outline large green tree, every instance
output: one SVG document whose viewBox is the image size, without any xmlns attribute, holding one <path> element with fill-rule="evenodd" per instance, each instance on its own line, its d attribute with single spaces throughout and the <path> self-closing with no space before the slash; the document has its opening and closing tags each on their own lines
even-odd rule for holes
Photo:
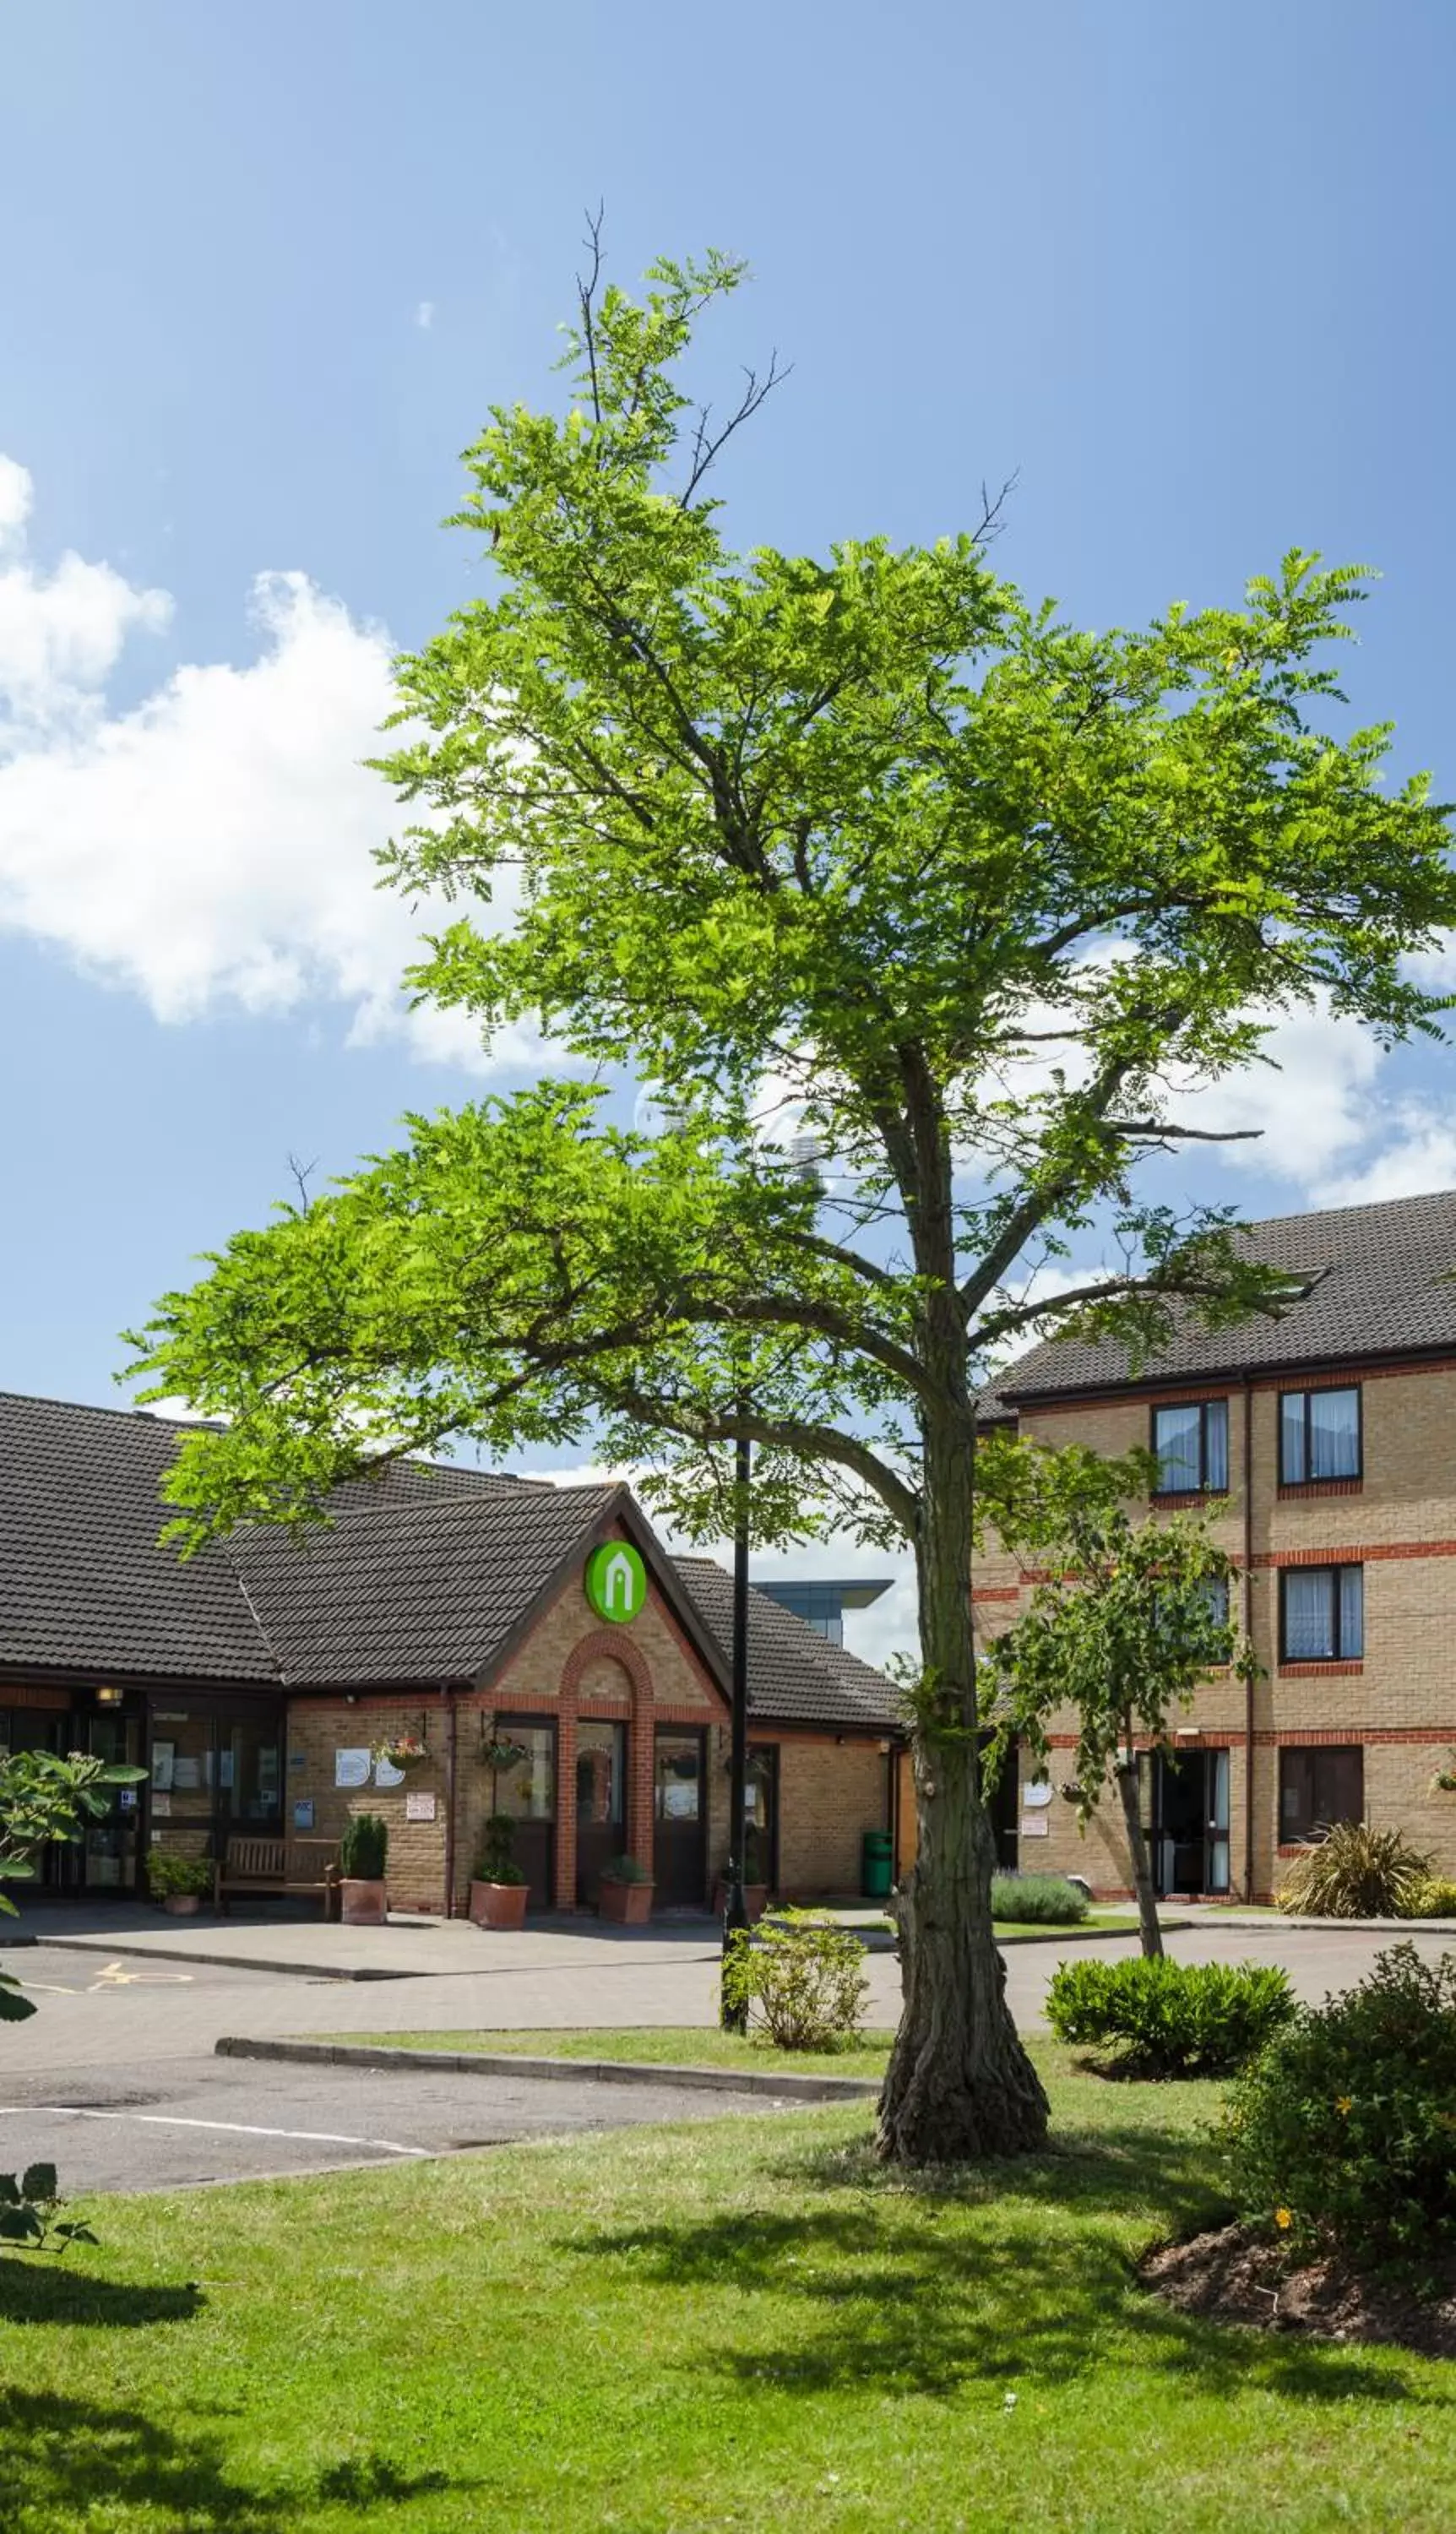
<svg viewBox="0 0 1456 2534">
<path fill-rule="evenodd" d="M 228 1246 L 194 1291 L 167 1297 L 141 1342 L 150 1380 L 228 1422 L 190 1441 L 171 1487 L 189 1540 L 252 1520 L 313 1520 L 330 1485 L 387 1456 L 469 1434 L 500 1454 L 587 1434 L 655 1473 L 679 1518 L 710 1531 L 731 1511 L 731 1444 L 746 1433 L 758 1447 L 754 1515 L 761 1538 L 836 1519 L 914 1550 L 924 1669 L 914 1703 L 920 1851 L 904 1901 L 905 2008 L 880 2114 L 882 2150 L 905 2160 L 1019 2151 L 1043 2139 L 1047 2104 L 1006 2012 L 988 1904 L 994 1839 L 983 1804 L 970 1575 L 978 1509 L 1018 1484 L 1014 1446 L 978 1447 L 974 1393 L 983 1366 L 1049 1308 L 1025 1276 L 1095 1220 L 1117 1263 L 1051 1301 L 1054 1318 L 1151 1342 L 1185 1307 L 1210 1317 L 1277 1304 L 1278 1277 L 1251 1267 L 1223 1215 L 1137 1202 L 1134 1164 L 1205 1131 L 1169 1102 L 1251 1059 L 1274 1013 L 1318 998 L 1393 1040 L 1436 1022 L 1404 957 L 1456 918 L 1445 819 L 1421 783 L 1383 789 L 1384 732 L 1325 735 L 1323 647 L 1361 592 L 1361 575 L 1297 554 L 1235 608 L 1182 608 L 1135 632 L 1079 632 L 998 577 L 987 559 L 991 518 L 925 549 L 851 538 L 820 556 L 730 547 L 715 486 L 774 376 L 753 377 L 720 419 L 690 402 L 681 375 L 700 315 L 736 287 L 740 266 L 657 265 L 640 301 L 587 275 L 556 407 L 498 409 L 465 459 L 471 485 L 455 524 L 480 541 L 490 586 L 397 671 L 400 730 L 383 768 L 417 816 L 385 858 L 396 885 L 457 901 L 412 977 L 418 995 L 473 1015 L 486 1037 L 535 1014 L 579 1075 L 409 1123 L 399 1149 Z M 655 1132 L 613 1122 L 622 1070 L 654 1088 Z"/>
</svg>

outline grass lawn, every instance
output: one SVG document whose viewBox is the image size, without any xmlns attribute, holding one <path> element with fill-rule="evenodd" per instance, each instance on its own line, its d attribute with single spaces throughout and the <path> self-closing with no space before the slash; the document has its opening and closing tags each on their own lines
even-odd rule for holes
<svg viewBox="0 0 1456 2534">
<path fill-rule="evenodd" d="M 607 2029 L 425 2030 L 402 2032 L 310 2034 L 309 2039 L 465 2053 L 480 2052 L 684 2066 L 740 2066 L 763 2073 L 826 2074 L 877 2079 L 882 2076 L 893 2036 L 891 2030 L 867 2031 L 855 2046 L 831 2053 L 782 2053 L 761 2042 L 703 2026 L 634 2027 Z"/>
<path fill-rule="evenodd" d="M 296 2181 L 96 2204 L 103 2244 L 58 2264 L 0 2258 L 0 2525 L 6 2534 L 333 2534 L 361 2527 L 400 2534 L 935 2534 L 1033 2526 L 1057 2534 L 1308 2534 L 1337 2525 L 1447 2534 L 1456 2452 L 1455 2370 L 1406 2355 L 1210 2329 L 1177 2317 L 1135 2289 L 1129 2265 L 1152 2239 L 1210 2215 L 1209 2088 L 1107 2085 L 1043 2048 L 1059 2128 L 1055 2154 L 960 2180 L 887 2175 L 870 2162 L 859 2106 L 739 2119 Z"/>
</svg>

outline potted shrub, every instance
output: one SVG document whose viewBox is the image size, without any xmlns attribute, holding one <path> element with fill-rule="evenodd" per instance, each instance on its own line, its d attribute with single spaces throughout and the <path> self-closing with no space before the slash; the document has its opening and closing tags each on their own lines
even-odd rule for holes
<svg viewBox="0 0 1456 2534">
<path fill-rule="evenodd" d="M 176 1915 L 197 1915 L 203 1898 L 212 1890 L 214 1869 L 210 1859 L 159 1848 L 149 1851 L 147 1862 L 149 1897 L 160 1901 L 166 1913 Z"/>
<path fill-rule="evenodd" d="M 764 1832 L 757 1825 L 750 1825 L 745 1834 L 744 1882 L 744 1900 L 749 1923 L 755 1924 L 762 1917 L 768 1901 L 768 1844 Z M 727 1902 L 727 1880 L 721 1876 L 717 1880 L 714 1899 L 714 1912 L 721 1918 Z"/>
<path fill-rule="evenodd" d="M 470 1885 L 469 1913 L 472 1922 L 493 1930 L 518 1930 L 523 1924 L 527 1900 L 526 1877 L 513 1854 L 516 1824 L 512 1816 L 498 1812 L 489 1816 L 484 1826 L 478 1864 Z"/>
<path fill-rule="evenodd" d="M 389 1831 L 383 1818 L 362 1812 L 349 1818 L 340 1842 L 341 1921 L 348 1925 L 384 1925 L 387 1915 L 386 1868 Z"/>
<path fill-rule="evenodd" d="M 644 1924 L 650 1916 L 655 1883 L 648 1870 L 635 1857 L 623 1855 L 612 1860 L 602 1873 L 599 1890 L 599 1911 L 603 1918 L 626 1924 Z"/>
</svg>

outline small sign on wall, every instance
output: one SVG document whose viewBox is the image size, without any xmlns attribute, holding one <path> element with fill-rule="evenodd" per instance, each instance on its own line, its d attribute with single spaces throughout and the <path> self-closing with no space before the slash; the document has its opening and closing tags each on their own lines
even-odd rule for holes
<svg viewBox="0 0 1456 2534">
<path fill-rule="evenodd" d="M 335 1750 L 334 1782 L 336 1788 L 353 1789 L 368 1785 L 373 1754 L 366 1748 L 339 1748 Z"/>
<path fill-rule="evenodd" d="M 294 1833 L 311 1832 L 315 1829 L 315 1800 L 311 1798 L 301 1798 L 294 1801 L 292 1811 Z"/>
<path fill-rule="evenodd" d="M 405 1798 L 405 1818 L 407 1822 L 433 1823 L 436 1819 L 437 1799 L 433 1791 L 409 1791 Z"/>
<path fill-rule="evenodd" d="M 1048 1838 L 1049 1834 L 1049 1819 L 1045 1812 L 1023 1813 L 1020 1821 L 1019 1834 L 1022 1839 Z"/>
</svg>

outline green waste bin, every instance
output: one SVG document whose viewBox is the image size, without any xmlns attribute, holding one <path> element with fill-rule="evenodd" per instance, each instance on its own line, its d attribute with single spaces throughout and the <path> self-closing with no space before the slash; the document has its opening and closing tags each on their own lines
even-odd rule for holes
<svg viewBox="0 0 1456 2534">
<path fill-rule="evenodd" d="M 865 1898 L 875 1900 L 888 1900 L 893 1889 L 893 1857 L 891 1834 L 885 1830 L 868 1830 L 862 1834 L 862 1893 Z"/>
</svg>

